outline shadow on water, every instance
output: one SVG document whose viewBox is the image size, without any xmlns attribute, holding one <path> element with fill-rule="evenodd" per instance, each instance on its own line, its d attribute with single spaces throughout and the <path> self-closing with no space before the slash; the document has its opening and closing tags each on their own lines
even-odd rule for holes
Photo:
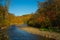
<svg viewBox="0 0 60 40">
<path fill-rule="evenodd" d="M 7 33 L 8 31 L 8 34 L 9 40 L 53 40 L 45 37 L 44 37 L 37 35 L 29 33 L 23 30 L 18 29 L 15 25 L 13 25 L 8 29 Z"/>
</svg>

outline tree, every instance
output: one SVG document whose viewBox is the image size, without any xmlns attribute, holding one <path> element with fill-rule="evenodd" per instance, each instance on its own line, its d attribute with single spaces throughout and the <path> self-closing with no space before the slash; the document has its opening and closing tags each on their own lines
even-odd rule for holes
<svg viewBox="0 0 60 40">
<path fill-rule="evenodd" d="M 7 0 L 0 0 L 0 40 L 8 40 L 7 36 L 7 32 L 6 31 L 8 26 L 8 22 L 7 18 L 8 10 L 9 1 Z M 4 5 L 3 3 L 4 1 Z"/>
<path fill-rule="evenodd" d="M 57 26 L 60 27 L 60 21 L 59 20 L 60 20 L 59 18 L 60 18 L 60 5 L 59 4 L 60 4 L 60 0 L 46 0 L 46 1 L 38 4 L 39 5 L 38 9 L 33 17 L 33 18 L 31 18 L 31 20 L 29 20 L 30 22 L 27 23 L 30 23 L 32 26 L 33 24 L 36 25 L 36 24 L 39 24 L 40 26 L 47 27 L 47 28 L 53 28 L 53 27 L 57 27 Z M 42 15 L 42 14 L 44 14 Z M 32 21 L 32 20 L 34 20 Z M 34 21 L 34 22 L 33 22 Z M 59 25 L 58 25 L 59 24 Z"/>
</svg>

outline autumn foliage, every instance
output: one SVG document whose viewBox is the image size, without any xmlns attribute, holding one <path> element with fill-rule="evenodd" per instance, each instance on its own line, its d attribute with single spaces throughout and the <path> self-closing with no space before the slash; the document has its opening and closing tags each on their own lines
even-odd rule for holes
<svg viewBox="0 0 60 40">
<path fill-rule="evenodd" d="M 57 20 L 60 20 L 60 5 L 59 5 L 60 4 L 60 1 L 59 0 L 46 0 L 45 2 L 39 3 L 39 5 L 40 7 L 38 7 L 38 9 L 32 18 L 31 18 L 31 20 L 28 21 L 28 24 L 34 26 L 34 27 L 40 27 L 41 28 L 41 27 L 47 27 L 47 28 L 50 28 L 50 27 L 57 27 L 60 28 L 60 21 Z M 32 20 L 34 20 L 32 21 Z M 33 22 L 33 21 L 35 21 Z M 35 22 L 35 23 L 34 22 Z M 35 25 L 35 26 L 34 25 Z"/>
</svg>

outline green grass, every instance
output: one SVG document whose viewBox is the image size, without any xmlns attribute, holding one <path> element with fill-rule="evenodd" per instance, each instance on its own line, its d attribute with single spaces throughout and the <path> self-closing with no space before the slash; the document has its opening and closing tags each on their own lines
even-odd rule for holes
<svg viewBox="0 0 60 40">
<path fill-rule="evenodd" d="M 60 29 L 58 28 L 40 28 L 41 31 L 45 31 L 56 32 L 60 33 Z"/>
<path fill-rule="evenodd" d="M 40 28 L 41 31 L 47 31 L 49 29 L 45 28 Z"/>
</svg>

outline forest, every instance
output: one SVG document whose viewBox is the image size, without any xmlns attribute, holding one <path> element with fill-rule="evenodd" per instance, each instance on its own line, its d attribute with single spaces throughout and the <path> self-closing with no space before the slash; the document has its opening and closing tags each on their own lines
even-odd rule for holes
<svg viewBox="0 0 60 40">
<path fill-rule="evenodd" d="M 60 31 L 60 1 L 58 0 L 50 0 L 40 3 L 39 1 L 38 5 L 38 9 L 32 18 L 29 18 L 31 19 L 27 21 L 27 24 L 34 27 L 39 28 L 41 28 L 47 30 L 56 31 Z"/>
<path fill-rule="evenodd" d="M 4 5 L 1 4 L 1 0 L 0 3 L 0 29 L 1 33 L 0 34 L 0 39 L 2 40 L 6 40 L 4 39 L 8 40 L 7 33 L 6 35 L 7 31 L 6 33 L 7 28 L 11 25 L 15 25 L 26 24 L 24 23 L 29 24 L 27 25 L 35 28 L 38 28 L 40 30 L 47 31 L 60 32 L 60 0 L 47 0 L 44 2 L 38 2 L 38 11 L 37 9 L 35 13 L 34 13 L 21 16 L 15 16 L 14 14 L 10 13 L 9 13 L 8 9 L 9 5 L 7 1 L 6 0 L 6 4 Z M 12 21 L 12 19 L 13 19 L 13 20 Z"/>
</svg>

